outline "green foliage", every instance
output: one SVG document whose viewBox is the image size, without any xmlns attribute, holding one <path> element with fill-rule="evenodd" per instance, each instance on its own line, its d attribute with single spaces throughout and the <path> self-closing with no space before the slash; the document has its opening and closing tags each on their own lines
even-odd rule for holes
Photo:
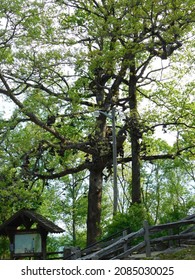
<svg viewBox="0 0 195 280">
<path fill-rule="evenodd" d="M 144 204 L 147 210 L 151 215 L 155 223 L 166 223 L 170 221 L 175 221 L 182 218 L 186 216 L 190 213 L 194 211 L 195 204 L 193 187 L 194 185 L 194 179 L 191 175 L 187 166 L 178 159 L 173 160 L 159 161 L 152 164 L 145 166 L 143 186 L 144 189 L 143 194 L 143 198 Z"/>
<path fill-rule="evenodd" d="M 51 233 L 47 238 L 47 252 L 62 252 L 64 247 L 66 246 L 70 246 L 72 245 L 70 240 L 68 236 L 64 235 L 60 236 L 61 237 L 56 236 L 52 236 Z"/>
<path fill-rule="evenodd" d="M 71 241 L 71 245 L 75 246 L 86 247 L 86 224 L 85 224 L 87 216 L 87 186 L 85 180 L 85 173 L 82 172 L 77 174 L 67 177 L 64 183 L 64 187 L 61 193 L 60 203 L 61 207 L 62 219 L 66 229 L 66 233 L 69 237 Z"/>
<path fill-rule="evenodd" d="M 0 221 L 3 222 L 11 215 L 15 212 L 22 208 L 27 208 L 31 209 L 32 208 L 34 209 L 38 208 L 42 201 L 42 199 L 40 195 L 41 193 L 42 185 L 37 182 L 36 187 L 34 187 L 31 191 L 30 181 L 29 184 L 28 184 L 17 177 L 16 170 L 13 169 L 1 168 L 0 173 L 0 179 L 1 177 L 0 186 Z"/>
<path fill-rule="evenodd" d="M 0 260 L 5 260 L 10 258 L 9 247 L 9 242 L 8 237 L 1 236 L 0 239 Z"/>
<path fill-rule="evenodd" d="M 142 204 L 141 205 L 137 204 L 136 206 L 136 204 L 131 206 L 130 207 L 127 212 L 128 213 L 117 213 L 113 218 L 112 222 L 107 225 L 106 230 L 106 236 L 108 236 L 118 233 L 116 232 L 121 232 L 126 229 L 130 232 L 134 232 L 138 230 L 143 227 L 143 221 L 146 220 L 150 221 L 151 219 L 149 215 L 144 208 Z"/>
<path fill-rule="evenodd" d="M 148 0 L 140 1 L 114 0 L 104 1 L 45 1 L 3 0 L 0 7 L 0 62 L 1 66 L 0 93 L 17 105 L 17 109 L 10 118 L 1 119 L 0 126 L 0 200 L 0 221 L 4 221 L 9 215 L 22 207 L 35 208 L 54 221 L 64 221 L 68 233 L 64 241 L 70 244 L 84 246 L 84 239 L 86 235 L 87 195 L 90 188 L 86 182 L 86 170 L 101 170 L 109 179 L 112 162 L 110 162 L 112 141 L 107 132 L 111 122 L 104 116 L 95 119 L 93 112 L 97 110 L 109 113 L 114 104 L 117 112 L 117 141 L 120 142 L 121 130 L 126 141 L 121 144 L 118 165 L 125 164 L 117 173 L 123 183 L 119 187 L 122 194 L 119 200 L 126 199 L 121 208 L 121 213 L 117 213 L 113 220 L 109 216 L 113 204 L 109 197 L 111 192 L 104 181 L 103 203 L 99 202 L 99 208 L 102 212 L 102 228 L 108 235 L 128 227 L 133 231 L 140 228 L 144 219 L 151 219 L 156 223 L 180 218 L 194 210 L 194 137 L 195 119 L 193 71 L 194 1 L 154 1 Z M 131 160 L 132 154 L 131 135 L 139 131 L 138 150 L 141 166 L 141 186 L 143 205 L 131 205 L 132 196 L 130 192 L 132 181 L 129 177 L 132 171 L 126 163 Z M 51 239 L 50 249 L 56 248 L 62 245 L 60 240 Z M 132 127 L 131 116 L 136 116 L 136 125 Z M 174 138 L 171 144 L 166 143 L 173 134 Z M 135 96 L 132 103 L 132 88 Z M 107 229 L 104 221 L 109 220 Z M 161 156 L 164 161 L 157 161 Z"/>
</svg>

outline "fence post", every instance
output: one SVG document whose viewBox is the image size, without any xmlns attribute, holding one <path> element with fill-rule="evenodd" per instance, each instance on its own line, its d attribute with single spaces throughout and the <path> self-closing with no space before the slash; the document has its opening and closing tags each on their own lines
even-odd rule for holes
<svg viewBox="0 0 195 280">
<path fill-rule="evenodd" d="M 71 247 L 64 247 L 63 250 L 63 259 L 68 259 L 66 258 L 70 257 L 71 253 Z"/>
<path fill-rule="evenodd" d="M 127 241 L 125 242 L 123 248 L 125 253 L 127 250 Z M 127 234 L 127 230 L 124 230 L 123 232 L 123 236 L 124 238 Z"/>
<path fill-rule="evenodd" d="M 77 259 L 81 257 L 81 252 L 80 248 L 76 248 L 78 249 L 75 251 L 75 258 Z"/>
<path fill-rule="evenodd" d="M 75 260 L 81 257 L 81 253 L 80 248 L 76 247 L 72 247 L 71 250 L 72 257 L 70 258 L 73 260 Z"/>
<path fill-rule="evenodd" d="M 79 247 L 75 247 L 72 246 L 68 247 L 64 247 L 63 254 L 63 259 L 67 259 L 67 258 L 72 260 L 77 259 L 81 257 L 81 251 Z"/>
<path fill-rule="evenodd" d="M 173 240 L 170 240 L 168 241 L 169 247 L 173 247 L 174 245 L 174 244 Z M 169 230 L 168 228 L 168 233 L 169 237 L 171 235 L 173 235 L 173 229 L 171 228 Z"/>
<path fill-rule="evenodd" d="M 149 229 L 149 225 L 147 221 L 146 220 L 143 222 L 144 230 L 144 239 L 145 243 L 146 257 L 151 257 L 151 251 L 150 242 Z"/>
</svg>

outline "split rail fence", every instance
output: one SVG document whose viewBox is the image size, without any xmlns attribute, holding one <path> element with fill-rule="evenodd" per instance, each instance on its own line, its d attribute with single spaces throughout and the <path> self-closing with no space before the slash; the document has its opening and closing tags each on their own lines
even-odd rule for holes
<svg viewBox="0 0 195 280">
<path fill-rule="evenodd" d="M 182 242 L 191 242 L 195 244 L 195 214 L 194 214 L 176 222 L 169 223 L 152 226 L 149 225 L 147 221 L 144 221 L 142 228 L 136 232 L 127 233 L 127 231 L 123 231 L 122 236 L 110 240 L 105 242 L 104 240 L 96 243 L 91 246 L 81 250 L 75 247 L 64 248 L 63 252 L 56 252 L 48 253 L 48 258 L 57 259 L 79 259 L 83 260 L 112 259 L 122 259 L 129 258 L 132 254 L 145 253 L 145 257 L 150 257 L 152 252 L 152 251 L 156 250 L 160 251 L 160 247 L 164 249 L 175 245 L 179 246 Z M 58 255 L 58 258 L 53 256 Z"/>
</svg>

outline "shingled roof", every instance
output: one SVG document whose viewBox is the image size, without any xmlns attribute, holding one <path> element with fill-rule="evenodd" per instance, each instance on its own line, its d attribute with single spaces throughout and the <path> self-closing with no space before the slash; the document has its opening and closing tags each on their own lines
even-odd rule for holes
<svg viewBox="0 0 195 280">
<path fill-rule="evenodd" d="M 52 222 L 46 218 L 39 214 L 34 211 L 34 210 L 23 209 L 21 210 L 20 210 L 16 213 L 10 218 L 1 225 L 0 226 L 0 235 L 7 235 L 9 228 L 16 229 L 17 229 L 18 226 L 23 225 L 28 229 L 34 224 L 37 224 L 46 231 L 52 233 L 60 233 L 64 232 L 64 230 L 56 225 Z"/>
</svg>

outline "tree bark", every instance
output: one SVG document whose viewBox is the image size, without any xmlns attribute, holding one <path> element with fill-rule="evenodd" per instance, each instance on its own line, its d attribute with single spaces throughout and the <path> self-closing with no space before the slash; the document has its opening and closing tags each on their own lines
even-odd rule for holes
<svg viewBox="0 0 195 280">
<path fill-rule="evenodd" d="M 132 63 L 130 67 L 129 89 L 129 95 L 130 117 L 129 123 L 130 133 L 131 142 L 132 156 L 132 203 L 140 203 L 141 201 L 141 191 L 140 170 L 140 145 L 139 140 L 141 137 L 139 119 L 139 115 L 137 109 L 137 105 L 136 86 L 137 80 L 135 66 L 135 59 L 132 55 L 132 60 L 131 58 Z"/>
<path fill-rule="evenodd" d="M 103 175 L 102 171 L 98 168 L 90 171 L 89 187 L 88 198 L 88 207 L 87 228 L 87 245 L 90 245 L 96 242 L 101 233 L 100 225 L 101 215 L 101 209 L 102 191 L 102 187 Z"/>
<path fill-rule="evenodd" d="M 101 142 L 106 136 L 106 116 L 100 113 L 96 120 L 96 131 L 94 137 L 98 144 L 93 143 L 93 147 L 95 151 L 92 155 L 92 160 L 91 164 L 93 165 L 89 168 L 90 174 L 89 181 L 88 202 L 87 225 L 87 245 L 90 245 L 96 242 L 101 233 L 100 223 L 101 219 L 101 208 L 102 196 L 103 174 L 103 170 L 106 165 L 106 158 L 104 158 L 105 154 L 104 148 L 101 144 Z"/>
<path fill-rule="evenodd" d="M 140 203 L 141 201 L 141 189 L 140 172 L 140 148 L 139 139 L 137 139 L 137 137 L 131 135 L 132 156 L 132 203 Z"/>
</svg>

